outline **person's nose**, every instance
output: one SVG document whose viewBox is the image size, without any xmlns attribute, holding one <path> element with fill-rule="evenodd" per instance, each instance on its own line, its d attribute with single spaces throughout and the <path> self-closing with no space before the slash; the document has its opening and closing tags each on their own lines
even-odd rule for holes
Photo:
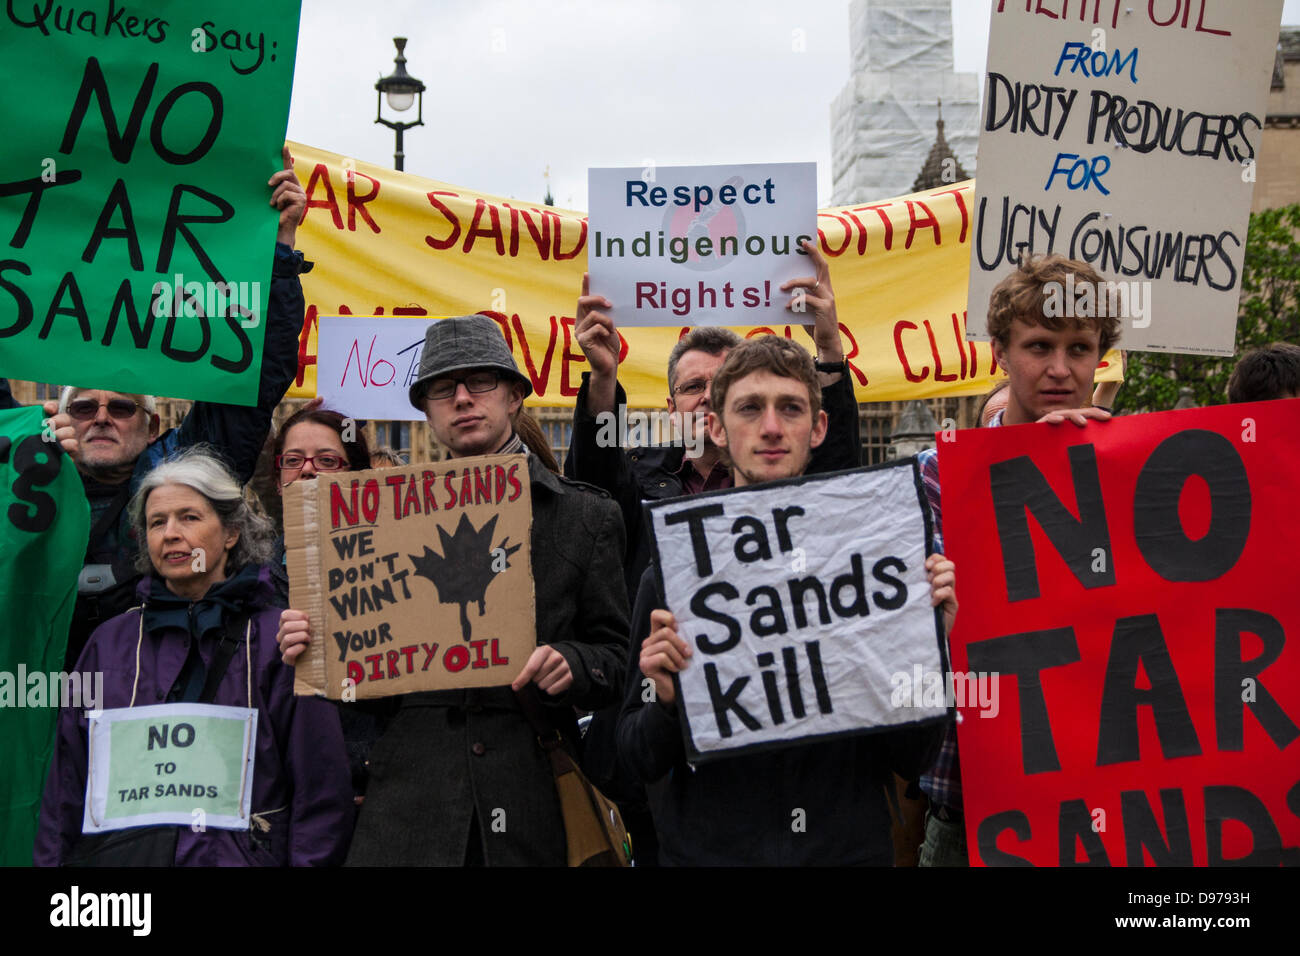
<svg viewBox="0 0 1300 956">
<path fill-rule="evenodd" d="M 769 405 L 764 410 L 761 422 L 762 434 L 766 437 L 778 437 L 781 433 L 781 421 L 775 405 Z"/>
<path fill-rule="evenodd" d="M 92 421 L 93 424 L 100 425 L 109 423 L 111 419 L 108 408 L 107 403 L 101 403 L 97 409 L 94 417 Z"/>
<path fill-rule="evenodd" d="M 1066 354 L 1063 349 L 1059 349 L 1052 352 L 1048 370 L 1048 374 L 1055 378 L 1067 378 L 1069 375 L 1069 367 Z"/>
<path fill-rule="evenodd" d="M 473 400 L 472 394 L 469 390 L 467 385 L 463 380 L 456 383 L 456 390 L 453 395 L 453 401 L 456 406 L 462 406 L 472 404 Z"/>
<path fill-rule="evenodd" d="M 167 520 L 164 531 L 164 540 L 167 542 L 177 542 L 182 540 L 181 529 L 181 524 L 178 518 L 172 517 Z"/>
<path fill-rule="evenodd" d="M 313 459 L 304 462 L 299 474 L 299 478 L 314 478 L 317 473 Z"/>
</svg>

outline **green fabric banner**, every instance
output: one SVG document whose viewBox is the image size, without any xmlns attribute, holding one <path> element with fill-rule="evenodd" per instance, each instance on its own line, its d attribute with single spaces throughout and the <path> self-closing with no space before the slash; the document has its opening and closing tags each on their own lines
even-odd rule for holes
<svg viewBox="0 0 1300 956">
<path fill-rule="evenodd" d="M 0 376 L 41 381 L 57 378 L 68 384 L 247 405 L 256 403 L 278 214 L 269 204 L 268 179 L 280 168 L 297 42 L 299 0 L 205 0 L 148 0 L 126 4 L 106 0 L 87 4 L 7 3 L 0 15 L 0 131 Z"/>
<path fill-rule="evenodd" d="M 42 408 L 32 407 L 0 412 L 0 620 L 4 621 L 0 651 L 0 865 L 30 865 L 41 796 L 52 751 L 53 733 L 64 681 L 60 680 L 78 578 L 89 533 L 89 510 L 82 483 L 72 463 L 57 443 L 44 441 Z M 83 697 L 78 703 L 100 705 Z"/>
</svg>

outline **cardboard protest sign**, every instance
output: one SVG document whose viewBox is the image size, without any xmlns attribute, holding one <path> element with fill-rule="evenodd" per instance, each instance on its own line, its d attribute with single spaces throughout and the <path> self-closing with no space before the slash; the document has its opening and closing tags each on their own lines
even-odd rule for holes
<svg viewBox="0 0 1300 956">
<path fill-rule="evenodd" d="M 986 312 L 991 289 L 1014 268 L 1022 249 L 1089 261 L 1107 284 L 1102 295 L 1062 289 L 1045 306 L 1060 315 L 1123 315 L 1123 344 L 1127 349 L 1232 355 L 1254 172 L 1278 34 L 1282 0 L 1126 3 L 1116 0 L 1071 4 L 998 1 L 993 7 L 978 160 L 980 177 L 975 200 L 967 328 L 973 337 L 986 339 Z"/>
<path fill-rule="evenodd" d="M 945 717 L 945 699 L 911 692 L 914 675 L 941 677 L 945 671 L 941 618 L 932 606 L 924 560 L 932 550 L 930 516 L 914 458 L 862 470 L 790 480 L 654 503 L 649 508 L 661 593 L 677 621 L 678 632 L 696 651 L 688 667 L 674 678 L 687 751 L 692 760 L 815 741 L 838 735 L 893 729 Z"/>
<path fill-rule="evenodd" d="M 83 817 L 83 833 L 96 833 L 136 826 L 159 825 L 201 826 L 248 831 L 250 821 L 258 709 L 195 703 L 175 703 L 99 710 L 88 718 L 89 752 L 87 786 Z"/>
<path fill-rule="evenodd" d="M 57 443 L 46 441 L 42 409 L 31 407 L 0 411 L 0 619 L 4 620 L 5 636 L 0 643 L 0 765 L 6 769 L 0 776 L 0 865 L 30 865 L 40 803 L 51 756 L 58 706 L 96 708 L 102 683 L 81 688 L 79 676 L 61 679 L 69 627 L 90 524 L 88 506 L 80 476 Z"/>
<path fill-rule="evenodd" d="M 256 403 L 277 221 L 266 182 L 280 166 L 297 40 L 299 0 L 270 0 L 253 6 L 234 0 L 212 0 L 199 6 L 177 0 L 146 0 L 128 5 L 8 4 L 0 18 L 0 58 L 9 80 L 0 91 L 0 128 L 9 132 L 0 143 L 0 233 L 7 248 L 0 257 L 0 375 L 42 381 L 51 379 L 52 357 L 82 385 L 251 405 Z M 27 82 L 22 77 L 39 78 L 39 96 Z"/>
<path fill-rule="evenodd" d="M 613 302 L 610 314 L 619 326 L 761 325 L 791 321 L 790 296 L 778 288 L 787 279 L 816 274 L 800 244 L 816 235 L 816 163 L 589 169 L 591 245 L 587 256 L 591 292 Z"/>
<path fill-rule="evenodd" d="M 319 394 L 335 408 L 345 409 L 354 417 L 365 419 L 423 421 L 425 416 L 409 402 L 409 387 L 418 378 L 420 358 L 426 331 L 434 319 L 325 316 L 320 321 L 317 385 Z"/>
<path fill-rule="evenodd" d="M 308 210 L 298 236 L 318 266 L 302 279 L 307 305 L 292 397 L 316 396 L 320 316 L 341 315 L 401 318 L 482 313 L 496 321 L 534 392 L 526 401 L 530 406 L 571 406 L 588 366 L 574 335 L 576 302 L 588 261 L 588 224 L 583 213 L 481 193 L 295 143 L 291 145 L 308 198 Z M 815 236 L 830 261 L 844 348 L 858 401 L 884 401 L 983 393 L 991 387 L 996 369 L 988 343 L 966 341 L 965 319 L 974 182 L 967 181 L 908 196 L 818 211 Z M 666 357 L 689 323 L 663 328 L 619 327 L 624 346 L 618 377 L 634 407 L 661 407 L 667 394 Z M 742 335 L 780 334 L 810 345 L 806 333 L 788 315 L 767 326 L 735 329 Z M 1120 380 L 1118 352 L 1102 362 L 1098 380 Z"/>
<path fill-rule="evenodd" d="M 528 462 L 523 455 L 495 455 L 381 470 L 319 475 L 316 480 L 295 482 L 285 489 L 285 534 L 291 606 L 309 614 L 312 642 L 297 664 L 295 692 L 347 700 L 389 696 L 417 691 L 509 685 L 536 647 L 534 590 L 530 554 L 531 504 Z"/>
<path fill-rule="evenodd" d="M 968 844 L 972 862 L 989 865 L 1185 865 L 1300 863 L 1300 611 L 1285 585 L 1287 544 L 1296 534 L 1295 502 L 1300 495 L 1300 399 L 1123 417 L 1085 427 L 1032 425 L 958 432 L 939 446 L 946 554 L 957 564 L 960 608 L 950 642 L 954 671 L 1000 674 L 1000 712 L 992 719 L 965 719 L 957 725 Z"/>
</svg>

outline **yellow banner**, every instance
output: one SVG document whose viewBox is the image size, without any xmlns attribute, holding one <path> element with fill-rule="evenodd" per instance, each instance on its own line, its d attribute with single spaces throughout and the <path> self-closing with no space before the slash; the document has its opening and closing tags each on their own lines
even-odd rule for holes
<svg viewBox="0 0 1300 956">
<path fill-rule="evenodd" d="M 497 321 L 534 390 L 529 405 L 571 406 L 588 366 L 574 335 L 574 313 L 586 263 L 587 217 L 538 203 L 485 195 L 290 142 L 296 170 L 308 194 L 308 212 L 298 235 L 299 246 L 317 267 L 302 279 L 308 308 L 300 340 L 298 376 L 290 397 L 314 397 L 317 318 L 328 315 L 448 316 L 481 312 Z M 992 386 L 995 368 L 989 344 L 964 340 L 974 180 L 899 198 L 818 212 L 820 249 L 829 257 L 845 351 L 859 402 L 981 394 Z M 619 378 L 633 406 L 662 407 L 667 396 L 666 365 L 671 347 L 689 327 L 624 329 Z M 740 335 L 783 334 L 811 347 L 811 336 L 794 323 L 785 326 L 735 329 Z M 1111 352 L 1097 378 L 1119 380 L 1118 353 Z"/>
</svg>

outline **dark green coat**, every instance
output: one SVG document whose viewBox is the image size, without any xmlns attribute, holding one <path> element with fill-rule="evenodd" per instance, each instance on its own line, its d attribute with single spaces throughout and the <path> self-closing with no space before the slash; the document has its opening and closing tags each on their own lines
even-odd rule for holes
<svg viewBox="0 0 1300 956">
<path fill-rule="evenodd" d="M 370 752 L 369 782 L 348 858 L 348 865 L 459 865 L 464 861 L 473 812 L 477 812 L 484 858 L 489 865 L 566 865 L 565 835 L 549 763 L 509 687 L 409 694 L 384 702 L 391 715 L 386 730 Z M 620 700 L 628 640 L 628 610 L 622 570 L 625 537 L 619 508 L 603 493 L 552 474 L 529 455 L 533 513 L 531 556 L 535 587 L 537 640 L 555 646 L 565 657 L 574 675 L 572 688 L 558 699 L 542 695 L 554 722 L 568 740 L 578 740 L 574 708 L 594 710 Z"/>
</svg>

